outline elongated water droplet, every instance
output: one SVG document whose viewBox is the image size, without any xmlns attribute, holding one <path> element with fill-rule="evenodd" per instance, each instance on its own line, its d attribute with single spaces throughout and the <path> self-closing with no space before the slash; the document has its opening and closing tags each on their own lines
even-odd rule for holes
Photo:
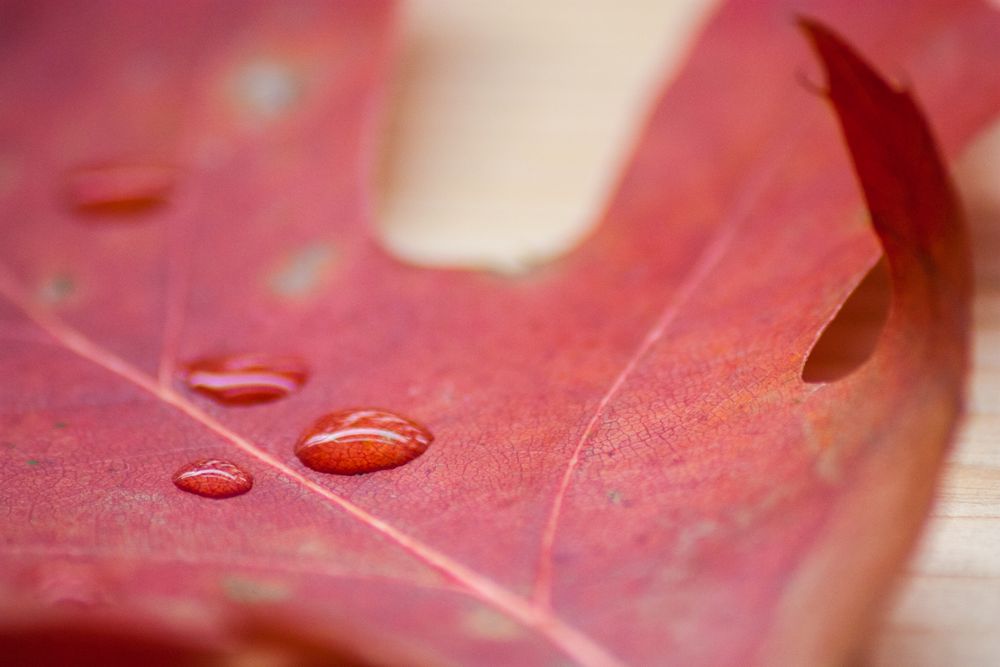
<svg viewBox="0 0 1000 667">
<path fill-rule="evenodd" d="M 331 413 L 324 416 L 302 435 L 295 447 L 296 456 L 308 467 L 319 472 L 353 475 L 391 468 L 405 464 L 424 453 L 433 440 L 431 432 L 423 426 L 406 418 L 379 409 L 353 409 Z"/>
<path fill-rule="evenodd" d="M 187 365 L 185 379 L 189 387 L 222 403 L 231 405 L 264 403 L 282 398 L 298 390 L 307 380 L 308 372 L 304 364 L 297 358 L 259 353 L 254 353 L 199 359 Z"/>
<path fill-rule="evenodd" d="M 117 216 L 143 213 L 165 204 L 175 185 L 176 169 L 167 166 L 152 164 L 111 163 L 80 168 L 69 172 L 66 181 L 66 192 L 71 208 L 80 213 Z"/>
<path fill-rule="evenodd" d="M 173 477 L 173 483 L 182 490 L 198 495 L 215 499 L 221 499 L 243 494 L 249 491 L 253 485 L 253 479 L 251 475 L 232 462 L 220 459 L 199 459 L 185 466 L 176 472 Z"/>
</svg>

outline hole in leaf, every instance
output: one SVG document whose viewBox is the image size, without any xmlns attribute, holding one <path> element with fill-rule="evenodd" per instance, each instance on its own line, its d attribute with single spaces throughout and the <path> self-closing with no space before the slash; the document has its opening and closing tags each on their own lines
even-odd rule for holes
<svg viewBox="0 0 1000 667">
<path fill-rule="evenodd" d="M 862 365 L 872 354 L 888 316 L 891 300 L 891 280 L 884 256 L 869 272 L 848 298 L 832 321 L 827 325 L 808 356 L 802 372 L 802 380 L 811 383 L 830 382 L 844 377 Z"/>
</svg>

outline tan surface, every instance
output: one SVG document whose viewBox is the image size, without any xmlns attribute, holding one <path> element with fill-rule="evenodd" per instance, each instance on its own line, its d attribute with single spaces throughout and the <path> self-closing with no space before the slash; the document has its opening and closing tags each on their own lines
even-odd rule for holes
<svg viewBox="0 0 1000 667">
<path fill-rule="evenodd" d="M 400 255 L 425 264 L 479 266 L 514 272 L 562 251 L 583 235 L 610 187 L 657 82 L 679 62 L 696 29 L 712 8 L 710 0 L 551 1 L 411 0 L 403 65 L 397 84 L 397 108 L 390 119 L 380 218 L 386 241 Z M 976 302 L 975 362 L 967 421 L 944 477 L 934 515 L 871 654 L 876 667 L 1000 666 L 1000 415 L 996 399 L 1000 394 L 1000 172 L 1000 126 L 964 160 L 961 175 L 973 215 L 979 289 Z"/>
<path fill-rule="evenodd" d="M 918 552 L 907 569 L 907 574 L 875 650 L 873 663 L 879 667 L 1000 666 L 1000 408 L 1000 248 L 1000 123 L 972 147 L 956 172 L 964 192 L 972 229 L 977 277 L 973 369 L 968 400 L 968 416 L 945 472 L 935 508 Z"/>
<path fill-rule="evenodd" d="M 414 0 L 406 4 L 405 38 L 395 84 L 397 111 L 388 120 L 387 149 L 391 159 L 383 163 L 379 222 L 390 249 L 416 263 L 485 267 L 512 272 L 558 255 L 587 232 L 627 158 L 651 97 L 657 94 L 662 79 L 680 59 L 712 4 L 706 0 L 628 0 L 548 0 L 544 2 L 471 0 Z"/>
</svg>

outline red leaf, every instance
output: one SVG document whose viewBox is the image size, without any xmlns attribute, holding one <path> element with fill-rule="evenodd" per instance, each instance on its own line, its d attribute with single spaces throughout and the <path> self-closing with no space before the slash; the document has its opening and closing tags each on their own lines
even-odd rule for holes
<svg viewBox="0 0 1000 667">
<path fill-rule="evenodd" d="M 914 538 L 958 412 L 967 351 L 969 267 L 960 217 L 933 140 L 910 95 L 886 84 L 820 23 L 802 22 L 829 75 L 829 91 L 893 276 L 893 308 L 869 361 L 835 384 L 803 383 L 802 366 L 819 333 L 879 255 L 829 111 L 796 77 L 810 60 L 781 3 L 736 3 L 721 12 L 658 107 L 597 233 L 569 256 L 528 276 L 513 278 L 406 267 L 388 258 L 369 234 L 368 175 L 390 39 L 391 7 L 382 3 L 8 3 L 0 11 L 3 230 L 0 320 L 4 340 L 1 623 L 7 659 L 161 662 L 264 651 L 320 661 L 544 664 L 568 658 L 582 664 L 830 664 L 854 649 L 890 576 Z M 912 75 L 952 149 L 995 112 L 1000 24 L 984 7 L 950 0 L 879 3 L 862 13 L 833 0 L 802 5 Z M 300 465 L 292 450 L 302 431 L 324 414 L 358 406 L 376 406 L 417 419 L 435 435 L 425 454 L 399 467 L 359 476 L 324 476 Z M 233 406 L 185 388 L 179 364 L 240 354 L 235 373 L 258 373 L 260 358 L 285 360 L 239 399 L 267 394 L 270 403 Z M 222 501 L 175 489 L 172 474 L 197 459 L 222 459 L 252 474 L 253 490 Z"/>
</svg>

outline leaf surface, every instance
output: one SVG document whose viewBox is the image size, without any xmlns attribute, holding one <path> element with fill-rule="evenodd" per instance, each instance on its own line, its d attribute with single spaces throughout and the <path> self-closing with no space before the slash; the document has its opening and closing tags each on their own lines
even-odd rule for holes
<svg viewBox="0 0 1000 667">
<path fill-rule="evenodd" d="M 391 47 L 393 6 L 382 3 L 106 3 L 89 6 L 7 3 L 0 10 L 2 261 L 2 562 L 0 619 L 10 651 L 50 651 L 47 632 L 83 638 L 134 624 L 157 641 L 186 646 L 193 656 L 261 647 L 367 662 L 450 664 L 746 664 L 821 664 L 842 659 L 858 642 L 882 591 L 916 534 L 960 406 L 967 351 L 969 268 L 961 217 L 932 137 L 910 94 L 887 84 L 820 23 L 802 23 L 824 64 L 842 137 L 826 103 L 801 82 L 814 61 L 781 2 L 732 3 L 721 10 L 656 108 L 598 230 L 569 256 L 518 277 L 413 268 L 389 258 L 371 234 L 369 180 Z M 1000 20 L 978 3 L 914 0 L 859 10 L 848 2 L 803 2 L 795 8 L 855 38 L 877 61 L 910 75 L 951 153 L 998 110 Z M 301 431 L 323 413 L 356 406 L 380 406 L 421 420 L 436 436 L 425 455 L 400 468 L 354 477 L 322 475 L 300 466 L 291 450 Z M 837 383 L 804 383 L 801 368 L 818 335 L 879 255 L 844 140 L 892 273 L 893 307 L 870 360 Z M 185 361 L 245 351 L 296 356 L 310 368 L 303 390 L 266 405 L 227 408 L 184 388 L 177 371 Z M 183 493 L 169 482 L 173 470 L 205 457 L 230 459 L 254 473 L 254 491 L 222 502 Z M 123 210 L 93 210 L 92 198 L 132 184 Z"/>
</svg>

